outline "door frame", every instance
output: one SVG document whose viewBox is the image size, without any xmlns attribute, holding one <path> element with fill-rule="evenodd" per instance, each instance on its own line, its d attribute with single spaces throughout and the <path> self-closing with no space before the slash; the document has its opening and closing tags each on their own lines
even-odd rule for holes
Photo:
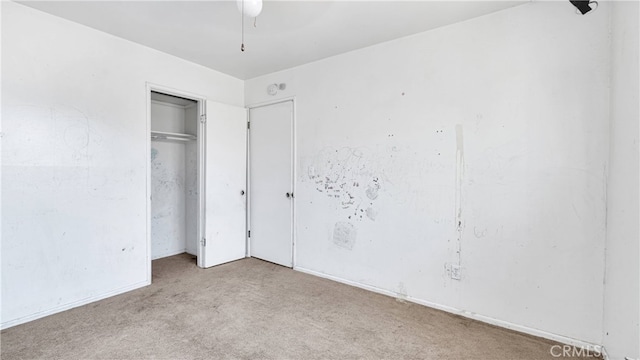
<svg viewBox="0 0 640 360">
<path fill-rule="evenodd" d="M 151 93 L 152 91 L 184 98 L 196 101 L 198 109 L 197 144 L 197 165 L 198 169 L 197 186 L 199 194 L 197 202 L 197 238 L 201 240 L 204 236 L 204 223 L 203 219 L 204 213 L 204 175 L 204 148 L 205 144 L 203 124 L 199 119 L 205 113 L 206 99 L 204 96 L 149 82 L 146 82 L 145 87 L 146 95 L 146 145 L 145 149 L 146 169 L 146 243 L 147 281 L 150 285 L 152 281 L 152 252 L 151 229 L 151 160 L 150 156 L 151 142 L 150 134 L 151 132 Z M 203 268 L 203 252 L 201 243 L 198 240 L 197 253 L 197 265 Z"/>
<path fill-rule="evenodd" d="M 291 190 L 294 195 L 291 205 L 291 232 L 292 254 L 292 269 L 296 268 L 296 248 L 297 234 L 296 199 L 295 194 L 297 193 L 296 184 L 297 172 L 296 170 L 297 156 L 296 116 L 296 96 L 287 97 L 258 103 L 246 106 L 247 112 L 247 121 L 251 123 L 251 110 L 272 105 L 288 102 L 292 103 L 291 140 Z M 246 219 L 247 229 L 247 239 L 246 243 L 247 257 L 251 257 L 251 241 L 248 235 L 251 228 L 251 185 L 250 181 L 251 157 L 251 130 L 249 126 L 247 133 L 247 187 L 247 215 Z"/>
</svg>

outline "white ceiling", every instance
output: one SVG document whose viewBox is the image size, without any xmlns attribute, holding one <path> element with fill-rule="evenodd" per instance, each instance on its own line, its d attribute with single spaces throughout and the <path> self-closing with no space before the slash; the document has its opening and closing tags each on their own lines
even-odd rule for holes
<svg viewBox="0 0 640 360">
<path fill-rule="evenodd" d="M 26 1 L 20 3 L 191 61 L 241 79 L 248 79 L 382 42 L 473 18 L 525 3 L 526 1 L 274 1 L 266 0 L 254 28 L 252 18 L 245 18 L 245 52 L 240 52 L 241 36 L 241 16 L 234 1 Z"/>
</svg>

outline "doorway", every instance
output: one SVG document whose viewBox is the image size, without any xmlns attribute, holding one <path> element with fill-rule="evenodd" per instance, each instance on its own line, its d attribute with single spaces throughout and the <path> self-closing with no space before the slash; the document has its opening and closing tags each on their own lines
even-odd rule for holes
<svg viewBox="0 0 640 360">
<path fill-rule="evenodd" d="M 251 256 L 288 267 L 293 267 L 294 251 L 293 215 L 295 194 L 294 189 L 294 103 L 292 99 L 249 108 L 250 127 L 249 132 L 249 225 L 249 247 Z"/>
<path fill-rule="evenodd" d="M 198 253 L 199 223 L 199 176 L 201 172 L 198 160 L 201 156 L 198 152 L 198 119 L 199 105 L 197 100 L 151 91 L 150 96 L 150 201 L 151 260 L 187 253 L 197 259 Z"/>
<path fill-rule="evenodd" d="M 246 191 L 247 112 L 244 107 L 211 101 L 201 96 L 180 92 L 157 85 L 147 84 L 148 104 L 147 127 L 149 131 L 149 157 L 147 175 L 147 236 L 149 268 L 149 280 L 152 276 L 151 260 L 182 253 L 188 253 L 197 258 L 197 267 L 206 268 L 246 257 Z M 171 112 L 180 114 L 177 116 L 167 116 Z M 158 106 L 170 108 L 158 111 Z"/>
</svg>

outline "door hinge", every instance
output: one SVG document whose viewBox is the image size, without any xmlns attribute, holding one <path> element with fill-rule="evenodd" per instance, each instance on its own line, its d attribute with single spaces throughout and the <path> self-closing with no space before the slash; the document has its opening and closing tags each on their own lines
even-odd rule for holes
<svg viewBox="0 0 640 360">
<path fill-rule="evenodd" d="M 247 129 L 250 129 L 250 121 L 248 121 L 247 124 Z"/>
<path fill-rule="evenodd" d="M 206 238 L 202 238 L 201 243 L 202 246 L 205 247 L 206 247 Z"/>
<path fill-rule="evenodd" d="M 250 230 L 248 230 L 247 235 L 250 239 Z"/>
<path fill-rule="evenodd" d="M 206 114 L 202 114 L 200 117 L 200 121 L 203 125 L 204 123 L 205 125 L 207 118 Z"/>
</svg>

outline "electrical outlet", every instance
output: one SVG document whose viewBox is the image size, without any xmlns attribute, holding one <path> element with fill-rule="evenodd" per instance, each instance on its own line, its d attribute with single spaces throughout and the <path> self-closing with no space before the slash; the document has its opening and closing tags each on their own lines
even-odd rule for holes
<svg viewBox="0 0 640 360">
<path fill-rule="evenodd" d="M 451 270 L 450 274 L 452 279 L 456 280 L 460 280 L 461 278 L 461 269 L 460 265 L 458 265 L 452 264 L 450 268 Z"/>
</svg>

